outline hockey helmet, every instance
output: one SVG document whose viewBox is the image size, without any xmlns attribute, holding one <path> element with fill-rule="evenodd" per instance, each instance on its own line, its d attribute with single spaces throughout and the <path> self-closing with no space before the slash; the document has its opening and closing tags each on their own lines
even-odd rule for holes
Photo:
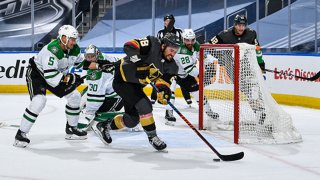
<svg viewBox="0 0 320 180">
<path fill-rule="evenodd" d="M 196 38 L 196 36 L 193 30 L 191 29 L 184 29 L 182 36 L 185 40 L 186 39 L 192 40 Z"/>
<path fill-rule="evenodd" d="M 164 21 L 168 19 L 173 19 L 171 20 L 175 21 L 175 19 L 173 15 L 172 14 L 168 14 L 164 16 Z"/>
<path fill-rule="evenodd" d="M 92 57 L 98 58 L 98 57 L 100 53 L 99 49 L 95 46 L 96 45 L 91 44 L 85 49 L 84 57 L 85 55 L 85 58 L 89 59 L 94 58 Z"/>
<path fill-rule="evenodd" d="M 235 16 L 234 22 L 235 26 L 237 24 L 242 24 L 247 25 L 247 18 L 243 15 L 239 15 L 239 14 Z"/>
<path fill-rule="evenodd" d="M 179 38 L 173 33 L 166 33 L 164 37 L 162 39 L 162 44 L 164 44 L 166 46 L 179 48 L 179 47 L 181 43 Z"/>
<path fill-rule="evenodd" d="M 78 37 L 78 32 L 73 26 L 69 25 L 64 25 L 60 27 L 58 33 L 58 37 L 60 40 L 63 35 L 64 35 L 68 38 L 66 39 L 73 38 L 77 39 Z"/>
</svg>

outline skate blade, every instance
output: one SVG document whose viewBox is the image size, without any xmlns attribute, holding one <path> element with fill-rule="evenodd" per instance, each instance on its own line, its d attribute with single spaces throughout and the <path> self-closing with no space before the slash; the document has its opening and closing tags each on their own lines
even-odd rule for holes
<svg viewBox="0 0 320 180">
<path fill-rule="evenodd" d="M 83 140 L 87 139 L 87 136 L 79 136 L 72 134 L 73 135 L 66 134 L 65 139 L 68 140 Z"/>
<path fill-rule="evenodd" d="M 161 153 L 168 153 L 168 150 L 166 149 L 162 149 L 164 150 L 157 150 L 154 152 Z"/>
<path fill-rule="evenodd" d="M 175 122 L 167 121 L 166 120 L 165 125 L 171 126 L 175 126 Z"/>
<path fill-rule="evenodd" d="M 91 128 L 93 131 L 105 145 L 108 145 L 112 142 L 109 143 L 103 139 L 103 137 L 99 130 L 96 129 L 92 127 Z"/>
<path fill-rule="evenodd" d="M 13 146 L 21 148 L 25 148 L 29 143 L 16 140 L 15 141 L 13 145 Z"/>
</svg>

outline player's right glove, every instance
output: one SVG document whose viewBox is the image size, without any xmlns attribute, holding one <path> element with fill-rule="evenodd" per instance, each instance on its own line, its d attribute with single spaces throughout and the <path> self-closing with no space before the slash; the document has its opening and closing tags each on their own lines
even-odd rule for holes
<svg viewBox="0 0 320 180">
<path fill-rule="evenodd" d="M 172 93 L 170 89 L 170 87 L 169 83 L 168 83 L 161 81 L 162 82 L 158 82 L 157 81 L 156 86 L 158 90 L 157 95 L 158 103 L 165 105 L 167 105 L 170 100 Z"/>
<path fill-rule="evenodd" d="M 98 70 L 103 71 L 101 72 L 109 73 L 113 71 L 114 69 L 114 64 L 107 60 L 99 60 L 97 61 L 98 65 Z"/>
<path fill-rule="evenodd" d="M 55 87 L 56 91 L 54 92 L 55 94 L 56 95 L 61 98 L 66 95 L 70 93 L 74 90 L 85 81 L 78 75 L 76 74 L 72 74 L 70 73 L 66 75 L 61 78 L 59 85 Z"/>
<path fill-rule="evenodd" d="M 66 84 L 66 86 L 78 85 L 76 86 L 78 86 L 84 82 L 84 81 L 79 75 L 72 73 L 71 73 L 67 74 L 67 75 L 63 77 L 62 82 Z"/>
</svg>

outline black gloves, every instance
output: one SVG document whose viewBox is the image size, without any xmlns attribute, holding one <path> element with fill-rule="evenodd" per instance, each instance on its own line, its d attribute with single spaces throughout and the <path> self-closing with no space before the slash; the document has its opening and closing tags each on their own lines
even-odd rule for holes
<svg viewBox="0 0 320 180">
<path fill-rule="evenodd" d="M 103 71 L 101 72 L 109 73 L 113 71 L 114 69 L 114 64 L 107 60 L 99 60 L 97 61 L 98 65 L 98 70 Z"/>
<path fill-rule="evenodd" d="M 67 86 L 76 85 L 78 86 L 79 85 L 83 83 L 84 81 L 79 75 L 72 73 L 72 74 L 71 73 L 67 74 L 67 75 L 63 77 L 62 82 L 66 84 Z"/>
</svg>

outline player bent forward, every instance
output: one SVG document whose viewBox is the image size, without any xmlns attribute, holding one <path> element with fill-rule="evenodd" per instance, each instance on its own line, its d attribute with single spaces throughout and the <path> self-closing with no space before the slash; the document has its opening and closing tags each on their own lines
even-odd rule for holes
<svg viewBox="0 0 320 180">
<path fill-rule="evenodd" d="M 155 37 L 151 36 L 147 36 L 146 38 L 131 40 L 124 44 L 124 52 L 128 55 L 115 64 L 115 74 L 113 83 L 113 87 L 116 92 L 124 101 L 124 107 L 125 113 L 123 118 L 115 119 L 111 122 L 110 127 L 111 130 L 119 129 L 129 125 L 132 127 L 136 126 L 139 122 L 146 133 L 150 144 L 157 150 L 162 150 L 167 147 L 166 143 L 157 136 L 156 130 L 156 126 L 154 121 L 152 105 L 149 99 L 144 92 L 143 89 L 149 82 L 149 80 L 153 82 L 157 81 L 159 93 L 158 94 L 158 101 L 163 102 L 167 101 L 170 97 L 169 93 L 171 92 L 169 86 L 161 80 L 162 74 L 173 75 L 177 73 L 177 66 L 173 60 L 173 57 L 176 53 L 179 47 L 179 41 L 176 40 L 176 36 L 169 32 L 161 41 Z M 107 133 L 110 128 L 105 128 L 103 133 Z"/>
</svg>

